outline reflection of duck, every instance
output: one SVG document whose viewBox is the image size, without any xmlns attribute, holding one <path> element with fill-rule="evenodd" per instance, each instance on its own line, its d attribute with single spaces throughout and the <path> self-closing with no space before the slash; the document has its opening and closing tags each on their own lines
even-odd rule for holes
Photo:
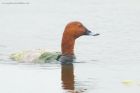
<svg viewBox="0 0 140 93">
<path fill-rule="evenodd" d="M 86 86 L 82 86 L 80 82 L 75 80 L 74 69 L 73 64 L 62 64 L 61 67 L 61 73 L 62 87 L 64 91 L 67 91 L 64 93 L 82 93 L 86 91 L 88 89 L 84 88 Z"/>
<path fill-rule="evenodd" d="M 79 37 L 83 35 L 85 35 L 96 36 L 100 34 L 95 34 L 90 31 L 84 26 L 83 25 L 82 23 L 78 22 L 72 22 L 70 23 L 65 27 L 65 31 L 64 31 L 62 39 L 61 48 L 62 53 L 56 52 L 49 52 L 45 50 L 25 51 L 12 54 L 11 57 L 13 60 L 21 62 L 41 62 L 38 60 L 42 60 L 40 61 L 45 62 L 49 60 L 55 60 L 57 59 L 62 62 L 70 62 L 74 61 L 75 58 L 74 53 L 74 48 L 75 40 Z"/>
<path fill-rule="evenodd" d="M 66 64 L 62 64 L 61 69 L 61 75 L 62 85 L 63 89 L 68 90 L 74 90 L 74 75 L 73 64 L 68 64 L 70 65 Z"/>
</svg>

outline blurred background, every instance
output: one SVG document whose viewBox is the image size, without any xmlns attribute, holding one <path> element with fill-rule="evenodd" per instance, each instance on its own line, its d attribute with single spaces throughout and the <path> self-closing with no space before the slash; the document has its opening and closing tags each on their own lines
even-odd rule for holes
<svg viewBox="0 0 140 93">
<path fill-rule="evenodd" d="M 139 38 L 140 32 L 140 5 L 140 0 L 74 0 L 58 0 L 60 1 L 52 0 L 10 0 L 0 0 L 0 66 L 0 85 L 1 89 L 0 92 L 5 93 L 41 93 L 97 93 L 101 93 L 105 92 L 110 93 L 133 93 L 131 92 L 140 93 L 140 78 L 139 74 L 140 70 L 139 65 L 140 67 L 140 36 Z M 17 51 L 34 49 L 45 48 L 49 50 L 56 50 L 60 51 L 61 40 L 62 34 L 64 30 L 66 24 L 72 21 L 79 21 L 83 23 L 87 28 L 93 31 L 102 34 L 97 37 L 88 37 L 84 36 L 77 39 L 75 47 L 75 53 L 77 58 L 77 62 L 72 65 L 68 66 L 64 66 L 56 63 L 56 64 L 47 63 L 45 64 L 32 64 L 28 65 L 15 63 L 8 58 L 10 54 Z M 125 84 L 121 83 L 125 81 Z"/>
</svg>

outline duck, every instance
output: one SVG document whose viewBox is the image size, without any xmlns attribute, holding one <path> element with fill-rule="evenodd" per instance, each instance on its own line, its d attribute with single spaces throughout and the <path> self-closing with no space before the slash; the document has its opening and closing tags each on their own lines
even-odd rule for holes
<svg viewBox="0 0 140 93">
<path fill-rule="evenodd" d="M 100 33 L 95 33 L 86 28 L 81 22 L 77 21 L 71 21 L 73 22 L 69 22 L 66 26 L 63 33 L 61 43 L 61 52 L 53 51 L 51 52 L 46 49 L 40 49 L 30 50 L 22 51 L 14 53 L 13 52 L 10 56 L 10 59 L 14 60 L 12 61 L 23 62 L 28 62 L 39 63 L 43 63 L 55 61 L 58 61 L 62 63 L 70 63 L 75 62 L 76 59 L 74 51 L 74 47 L 76 39 L 80 37 L 85 35 L 86 36 L 98 36 L 99 34 Z"/>
</svg>

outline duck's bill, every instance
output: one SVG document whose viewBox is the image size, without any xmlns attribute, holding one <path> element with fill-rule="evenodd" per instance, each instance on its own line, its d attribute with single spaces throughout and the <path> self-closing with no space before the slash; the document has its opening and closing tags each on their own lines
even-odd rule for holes
<svg viewBox="0 0 140 93">
<path fill-rule="evenodd" d="M 86 31 L 84 35 L 92 36 L 96 36 L 101 35 L 99 33 L 95 33 L 91 31 L 87 30 Z"/>
<path fill-rule="evenodd" d="M 87 35 L 92 36 L 96 36 L 101 35 L 99 33 L 95 33 L 91 32 Z"/>
</svg>

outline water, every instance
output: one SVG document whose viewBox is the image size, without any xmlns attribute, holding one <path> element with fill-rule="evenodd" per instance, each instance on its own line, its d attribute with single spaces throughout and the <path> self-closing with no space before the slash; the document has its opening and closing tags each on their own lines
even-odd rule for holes
<svg viewBox="0 0 140 93">
<path fill-rule="evenodd" d="M 140 39 L 139 37 L 140 31 L 139 23 L 140 25 L 140 5 L 139 7 L 140 1 L 136 0 L 104 0 L 100 1 L 94 0 L 74 0 L 68 1 L 60 0 L 59 2 L 54 0 L 48 1 L 50 0 L 44 1 L 45 0 L 35 1 L 29 0 L 29 4 L 0 4 L 0 63 L 0 92 L 5 93 L 71 93 L 133 93 L 140 93 L 140 77 L 139 73 L 140 69 L 140 52 Z M 78 20 L 82 22 L 86 27 L 92 30 L 101 34 L 100 36 L 96 37 L 83 37 L 79 38 L 76 42 L 75 49 L 75 53 L 77 58 L 77 62 L 72 65 L 63 65 L 55 63 L 39 64 L 23 64 L 16 63 L 10 60 L 8 56 L 12 53 L 16 51 L 32 49 L 44 48 L 48 48 L 50 50 L 60 50 L 61 38 L 63 31 L 64 27 L 68 22 L 74 20 Z M 5 0 L 1 0 L 0 2 L 6 2 Z"/>
</svg>

